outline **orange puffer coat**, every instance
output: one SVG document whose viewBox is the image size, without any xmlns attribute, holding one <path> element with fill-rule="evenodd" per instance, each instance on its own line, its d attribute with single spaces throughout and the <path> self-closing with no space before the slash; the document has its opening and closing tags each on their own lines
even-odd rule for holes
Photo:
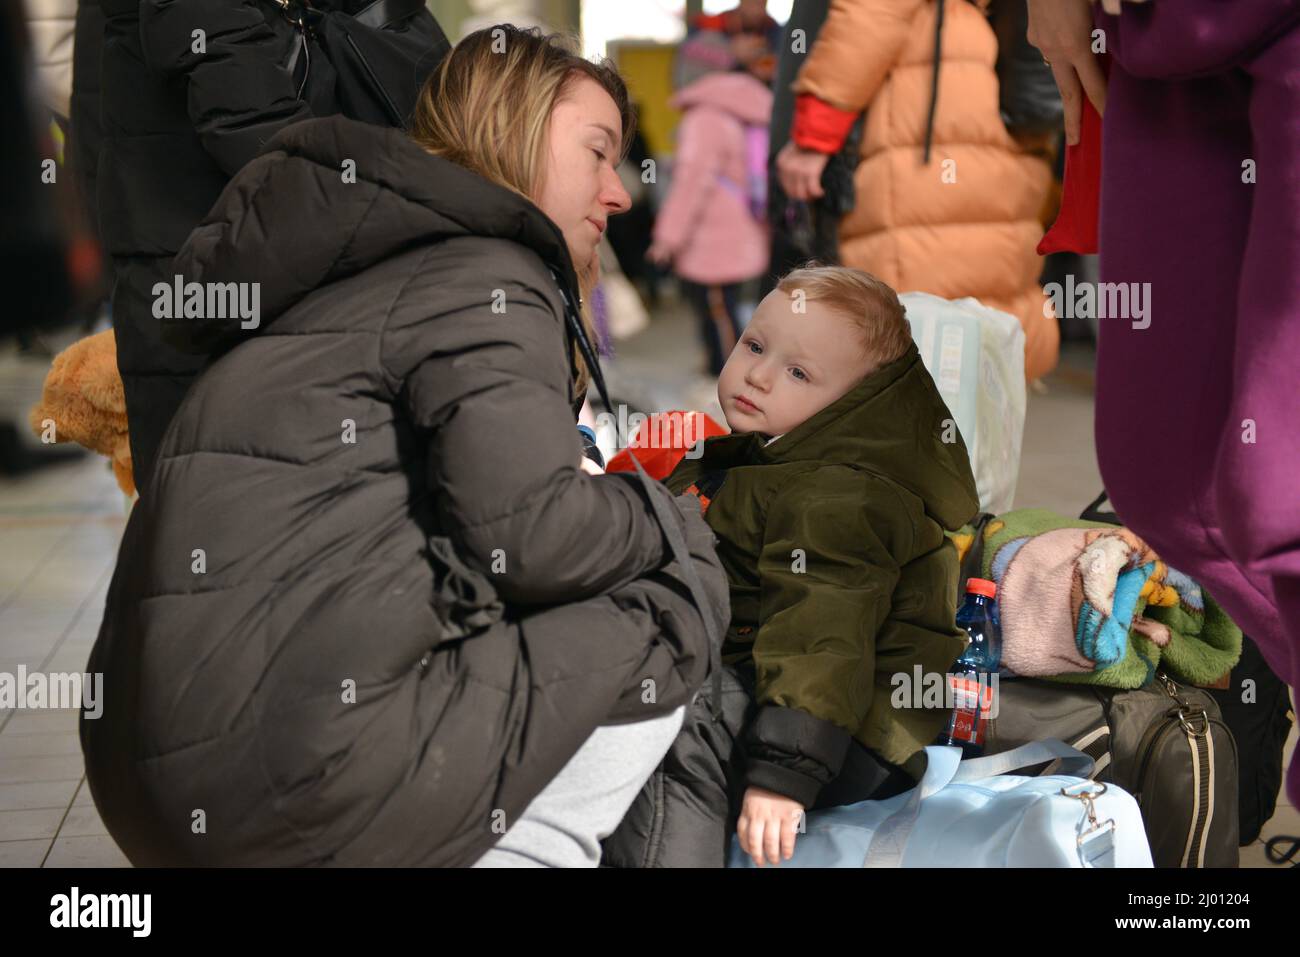
<svg viewBox="0 0 1300 957">
<path fill-rule="evenodd" d="M 900 291 L 918 290 L 950 298 L 969 296 L 1019 317 L 1026 333 L 1026 378 L 1035 379 L 1056 366 L 1060 333 L 1037 283 L 1042 263 L 1034 249 L 1043 232 L 1040 217 L 1052 177 L 1045 157 L 1025 151 L 1007 131 L 1000 117 L 995 36 L 980 8 L 964 0 L 945 1 L 937 97 L 929 162 L 924 161 L 935 52 L 937 0 L 832 0 L 830 12 L 793 86 L 798 95 L 792 139 L 801 146 L 832 153 L 840 148 L 857 113 L 868 107 L 860 161 L 855 174 L 856 207 L 840 224 L 841 257 L 844 264 L 869 271 Z"/>
</svg>

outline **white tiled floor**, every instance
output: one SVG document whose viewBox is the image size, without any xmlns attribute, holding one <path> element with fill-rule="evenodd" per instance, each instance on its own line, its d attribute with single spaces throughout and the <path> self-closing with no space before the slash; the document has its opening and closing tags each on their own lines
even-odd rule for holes
<svg viewBox="0 0 1300 957">
<path fill-rule="evenodd" d="M 0 671 L 13 673 L 19 665 L 42 671 L 82 671 L 95 638 L 125 516 L 124 502 L 102 458 L 88 456 L 19 477 L 0 477 Z M 0 711 L 0 867 L 77 866 L 130 866 L 101 824 L 85 784 L 75 710 L 63 711 Z M 1101 488 L 1092 443 L 1092 390 L 1090 350 L 1068 350 L 1060 370 L 1048 380 L 1046 392 L 1031 392 L 1016 507 L 1038 506 L 1076 514 Z M 702 408 L 714 389 L 693 370 L 698 365 L 681 343 L 695 341 L 689 318 L 670 311 L 639 337 L 621 346 L 618 362 L 611 364 L 610 381 L 615 393 L 644 408 Z M 1300 814 L 1283 803 L 1263 834 L 1300 834 Z M 1242 866 L 1265 866 L 1262 840 L 1242 853 Z M 1297 744 L 1293 728 L 1287 759 Z"/>
<path fill-rule="evenodd" d="M 125 519 L 124 501 L 102 459 L 89 455 L 17 477 L 0 479 L 0 670 L 14 673 L 19 665 L 45 672 L 84 671 L 102 614 L 104 598 Z M 0 710 L 0 867 L 79 866 L 130 866 L 108 835 L 85 788 L 76 710 Z"/>
</svg>

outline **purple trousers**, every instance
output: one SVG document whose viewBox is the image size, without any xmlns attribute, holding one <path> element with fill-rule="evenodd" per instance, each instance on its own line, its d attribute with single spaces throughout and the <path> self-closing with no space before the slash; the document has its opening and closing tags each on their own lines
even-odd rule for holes
<svg viewBox="0 0 1300 957">
<path fill-rule="evenodd" d="M 1300 0 L 1157 0 L 1124 7 L 1120 17 L 1097 16 L 1113 58 L 1104 121 L 1100 243 L 1102 283 L 1149 284 L 1148 315 L 1139 319 L 1107 317 L 1099 321 L 1096 441 L 1101 472 L 1117 513 L 1168 562 L 1198 580 L 1257 643 L 1271 668 L 1294 689 L 1300 684 Z M 1293 761 L 1286 775 L 1291 804 L 1300 806 L 1300 763 Z"/>
</svg>

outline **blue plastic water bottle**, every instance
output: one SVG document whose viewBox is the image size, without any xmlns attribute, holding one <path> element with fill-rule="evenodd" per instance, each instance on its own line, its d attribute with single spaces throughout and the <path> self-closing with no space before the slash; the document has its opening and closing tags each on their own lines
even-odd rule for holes
<svg viewBox="0 0 1300 957">
<path fill-rule="evenodd" d="M 972 577 L 967 583 L 965 599 L 956 616 L 956 624 L 968 635 L 968 645 L 949 673 L 948 687 L 954 706 L 946 729 L 939 737 L 937 744 L 962 747 L 963 757 L 980 757 L 984 752 L 986 728 L 995 679 L 1000 667 L 1001 646 L 995 602 L 997 587 L 993 581 Z"/>
</svg>

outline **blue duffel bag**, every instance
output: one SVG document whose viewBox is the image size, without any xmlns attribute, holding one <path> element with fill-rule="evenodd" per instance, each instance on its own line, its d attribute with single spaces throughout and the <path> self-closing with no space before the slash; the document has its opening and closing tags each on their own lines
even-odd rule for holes
<svg viewBox="0 0 1300 957">
<path fill-rule="evenodd" d="M 927 747 L 928 767 L 918 787 L 892 798 L 809 812 L 787 867 L 1153 867 L 1139 807 L 1133 797 L 1118 787 L 1089 780 L 1093 759 L 1058 740 L 1043 740 L 1002 753 L 963 761 L 956 747 Z M 755 867 L 733 836 L 728 867 Z M 1044 770 L 1068 772 L 1019 777 L 1008 772 L 1049 762 L 1055 765 Z"/>
</svg>

